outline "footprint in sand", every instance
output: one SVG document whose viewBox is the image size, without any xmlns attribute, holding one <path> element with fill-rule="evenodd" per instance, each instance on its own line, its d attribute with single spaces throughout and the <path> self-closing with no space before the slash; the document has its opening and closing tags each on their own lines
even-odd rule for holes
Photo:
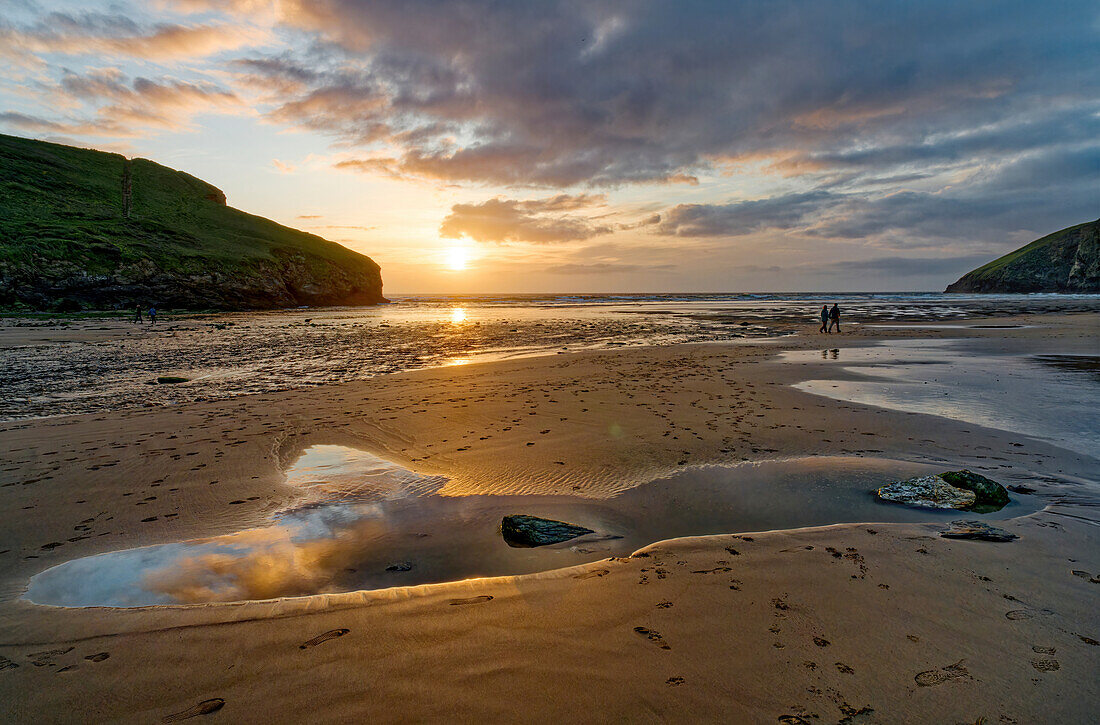
<svg viewBox="0 0 1100 725">
<path fill-rule="evenodd" d="M 305 649 L 319 645 L 325 642 L 348 634 L 350 630 L 346 628 L 340 628 L 325 632 L 299 645 L 299 649 Z"/>
<path fill-rule="evenodd" d="M 1024 609 L 1019 610 L 1011 610 L 1005 614 L 1006 618 L 1010 620 L 1024 620 L 1031 619 L 1036 617 L 1049 615 L 1053 613 L 1051 610 L 1043 609 L 1034 610 Z"/>
<path fill-rule="evenodd" d="M 580 580 L 596 577 L 602 577 L 610 573 L 608 569 L 597 569 L 576 575 L 572 578 Z"/>
<path fill-rule="evenodd" d="M 186 710 L 162 718 L 161 723 L 170 723 L 192 718 L 197 716 L 211 714 L 223 708 L 225 704 L 225 700 L 221 698 L 214 698 L 205 700 Z"/>
<path fill-rule="evenodd" d="M 673 603 L 669 601 L 663 601 L 656 605 L 657 608 L 666 609 L 672 607 Z"/>
<path fill-rule="evenodd" d="M 101 662 L 109 658 L 110 656 L 108 652 L 101 652 L 86 656 L 85 655 L 84 659 L 96 663 Z"/>
<path fill-rule="evenodd" d="M 646 638 L 661 649 L 670 650 L 671 648 L 663 638 L 659 632 L 641 626 L 637 626 L 633 629 L 636 633 Z"/>
<path fill-rule="evenodd" d="M 1035 658 L 1030 660 L 1031 666 L 1038 671 L 1043 672 L 1050 672 L 1060 670 L 1060 663 L 1056 660 L 1052 658 Z"/>
<path fill-rule="evenodd" d="M 962 665 L 963 660 L 959 660 L 958 662 L 948 665 L 936 670 L 931 670 L 920 672 L 913 678 L 919 686 L 926 687 L 939 685 L 954 679 L 971 679 L 968 670 Z"/>
<path fill-rule="evenodd" d="M 474 596 L 476 597 L 452 599 L 447 603 L 452 606 L 461 605 L 478 604 L 487 602 L 492 600 L 494 596 L 488 595 Z"/>
<path fill-rule="evenodd" d="M 685 681 L 683 677 L 674 676 L 666 679 L 666 684 L 670 686 L 677 686 L 682 685 Z"/>
</svg>

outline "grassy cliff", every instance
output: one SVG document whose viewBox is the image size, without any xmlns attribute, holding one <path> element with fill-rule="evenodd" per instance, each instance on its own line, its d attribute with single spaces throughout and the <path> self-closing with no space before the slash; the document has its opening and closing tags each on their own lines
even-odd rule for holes
<svg viewBox="0 0 1100 725">
<path fill-rule="evenodd" d="M 1033 292 L 1100 293 L 1100 220 L 1081 224 L 1052 233 L 968 273 L 946 288 L 947 292 L 1029 293 Z"/>
<path fill-rule="evenodd" d="M 227 206 L 222 191 L 192 176 L 143 159 L 128 160 L 119 155 L 0 135 L 0 308 L 39 310 L 129 307 L 136 304 L 196 309 L 247 309 L 304 305 L 371 304 L 383 301 L 379 266 L 369 258 L 327 240 Z"/>
</svg>

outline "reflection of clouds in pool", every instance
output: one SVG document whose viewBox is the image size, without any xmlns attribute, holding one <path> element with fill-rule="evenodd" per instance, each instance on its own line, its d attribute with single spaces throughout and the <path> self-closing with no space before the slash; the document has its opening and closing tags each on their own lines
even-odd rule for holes
<svg viewBox="0 0 1100 725">
<path fill-rule="evenodd" d="M 356 521 L 353 526 L 306 540 L 296 539 L 291 528 L 279 526 L 242 532 L 185 548 L 181 556 L 146 574 L 141 583 L 146 590 L 178 602 L 194 603 L 262 599 L 333 591 L 332 583 L 339 573 L 352 566 L 365 546 L 385 534 L 388 526 L 378 519 L 367 518 Z M 198 549 L 195 554 L 186 553 L 191 549 Z"/>
<path fill-rule="evenodd" d="M 362 450 L 335 445 L 317 445 L 307 448 L 286 471 L 287 482 L 323 496 L 324 503 L 307 505 L 277 514 L 272 526 L 182 544 L 180 554 L 145 574 L 140 584 L 147 590 L 175 601 L 192 603 L 270 598 L 331 591 L 334 581 L 357 562 L 371 545 L 391 530 L 380 503 L 436 493 L 447 481 L 446 477 L 421 475 Z"/>
</svg>

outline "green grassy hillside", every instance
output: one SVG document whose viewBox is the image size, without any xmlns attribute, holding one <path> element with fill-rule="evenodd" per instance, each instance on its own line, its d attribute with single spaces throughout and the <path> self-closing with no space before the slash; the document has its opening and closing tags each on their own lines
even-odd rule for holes
<svg viewBox="0 0 1100 725">
<path fill-rule="evenodd" d="M 371 259 L 330 241 L 227 206 L 223 192 L 201 180 L 141 158 L 129 162 L 119 155 L 0 135 L 0 307 L 50 309 L 60 306 L 94 308 L 155 304 L 164 307 L 245 309 L 316 304 L 369 304 L 383 301 L 379 268 Z"/>
<path fill-rule="evenodd" d="M 1100 219 L 1070 227 L 1043 237 L 968 273 L 947 288 L 946 292 L 983 292 L 1026 293 L 1033 292 L 1100 293 Z"/>
</svg>

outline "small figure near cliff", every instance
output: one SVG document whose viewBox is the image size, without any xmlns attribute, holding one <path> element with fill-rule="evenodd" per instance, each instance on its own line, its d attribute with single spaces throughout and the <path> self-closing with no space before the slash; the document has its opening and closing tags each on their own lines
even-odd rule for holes
<svg viewBox="0 0 1100 725">
<path fill-rule="evenodd" d="M 156 319 L 157 311 L 155 307 L 151 306 L 148 311 L 148 315 L 150 324 L 156 324 Z"/>
<path fill-rule="evenodd" d="M 829 311 L 829 323 L 827 332 L 830 332 L 835 324 L 837 333 L 841 333 L 840 322 L 840 313 L 838 304 L 834 303 L 833 307 Z"/>
<path fill-rule="evenodd" d="M 821 310 L 820 316 L 821 320 L 821 324 L 819 332 L 824 333 L 828 333 L 829 314 L 829 310 L 827 304 L 824 304 Z"/>
<path fill-rule="evenodd" d="M 132 322 L 139 323 L 139 324 L 143 322 L 142 315 L 142 308 L 140 304 L 135 306 L 135 314 Z"/>
</svg>

